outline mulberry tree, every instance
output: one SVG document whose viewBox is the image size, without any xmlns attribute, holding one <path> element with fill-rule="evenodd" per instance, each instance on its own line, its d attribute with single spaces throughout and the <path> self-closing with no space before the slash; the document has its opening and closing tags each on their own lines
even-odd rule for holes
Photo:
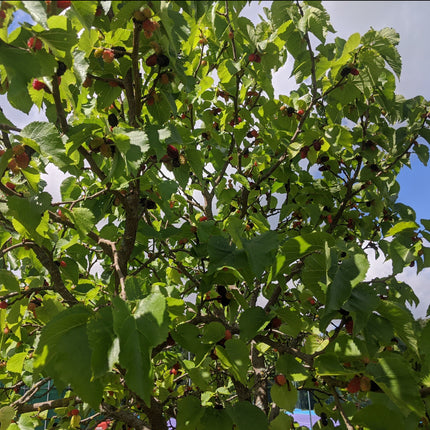
<svg viewBox="0 0 430 430">
<path fill-rule="evenodd" d="M 26 114 L 35 106 L 48 118 L 17 127 L 5 108 L 0 114 L 0 328 L 0 422 L 2 428 L 96 428 L 257 430 L 294 428 L 292 413 L 301 391 L 313 398 L 319 419 L 314 428 L 372 429 L 429 427 L 427 396 L 430 392 L 430 324 L 415 320 L 409 308 L 419 301 L 410 286 L 396 278 L 407 267 L 415 265 L 417 272 L 430 265 L 430 220 L 416 220 L 414 210 L 398 201 L 397 175 L 415 153 L 424 165 L 429 160 L 429 104 L 421 95 L 408 100 L 394 92 L 401 69 L 397 32 L 388 28 L 353 34 L 346 40 L 329 35 L 334 31 L 321 1 L 273 1 L 258 26 L 240 14 L 247 1 L 12 1 L 0 3 L 0 78 L 2 98 Z M 290 93 L 275 96 L 272 77 L 287 61 L 291 61 Z M 389 277 L 368 277 L 369 259 L 377 255 L 393 267 Z M 62 174 L 59 198 L 48 192 L 45 172 L 55 166 Z M 9 31 L 17 10 L 28 13 L 33 20 Z"/>
</svg>

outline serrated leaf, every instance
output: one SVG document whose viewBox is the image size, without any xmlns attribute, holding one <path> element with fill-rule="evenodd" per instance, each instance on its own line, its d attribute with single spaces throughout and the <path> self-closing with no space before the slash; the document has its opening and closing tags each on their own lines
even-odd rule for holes
<svg viewBox="0 0 430 430">
<path fill-rule="evenodd" d="M 272 385 L 270 393 L 273 401 L 275 402 L 277 406 L 288 411 L 293 411 L 297 402 L 298 396 L 297 390 L 291 382 L 287 381 L 287 384 L 281 386 L 277 384 Z"/>
<path fill-rule="evenodd" d="M 167 310 L 166 298 L 160 293 L 152 293 L 152 294 L 138 302 L 134 316 L 136 320 L 137 329 L 147 338 L 148 344 L 152 347 L 157 345 L 164 341 L 167 337 L 169 329 L 168 325 L 169 321 Z"/>
<path fill-rule="evenodd" d="M 239 318 L 240 334 L 241 339 L 247 340 L 251 339 L 263 328 L 267 325 L 267 315 L 263 308 L 259 307 L 252 307 L 247 309 L 241 314 Z"/>
<path fill-rule="evenodd" d="M 415 229 L 419 227 L 415 222 L 411 221 L 402 221 L 392 226 L 385 235 L 385 237 L 388 237 L 393 236 L 405 230 L 411 229 Z"/>
<path fill-rule="evenodd" d="M 286 414 L 284 414 L 280 413 L 270 424 L 270 430 L 284 430 L 293 427 L 293 423 L 294 421 L 293 417 Z"/>
<path fill-rule="evenodd" d="M 114 341 L 115 339 L 113 327 L 113 317 L 111 308 L 106 307 L 99 310 L 95 316 L 88 321 L 87 330 L 89 342 L 92 351 L 91 360 L 91 367 L 94 378 L 99 378 L 105 375 L 112 367 L 118 359 L 119 352 L 118 343 Z"/>
<path fill-rule="evenodd" d="M 203 335 L 201 339 L 202 343 L 215 343 L 224 338 L 225 336 L 225 326 L 219 322 L 215 321 L 213 321 L 203 327 Z"/>
<path fill-rule="evenodd" d="M 88 342 L 87 331 L 87 322 L 93 313 L 81 305 L 77 305 L 58 314 L 43 328 L 35 354 L 34 367 L 39 371 L 44 371 L 54 378 L 57 388 L 61 389 L 70 384 L 79 396 L 94 407 L 98 407 L 102 399 L 103 388 L 99 380 L 92 380 L 91 363 L 91 350 Z M 76 359 L 76 354 L 79 354 L 79 360 Z"/>
<path fill-rule="evenodd" d="M 27 125 L 21 132 L 21 136 L 32 140 L 36 142 L 40 149 L 40 153 L 44 156 L 53 161 L 56 166 L 65 171 L 72 162 L 65 154 L 65 146 L 55 125 L 50 123 L 36 121 Z"/>
<path fill-rule="evenodd" d="M 353 288 L 364 279 L 369 268 L 369 263 L 365 255 L 361 254 L 357 254 L 352 257 L 343 260 L 339 268 L 336 273 L 332 283 L 328 286 L 327 290 L 326 311 L 337 310 L 341 308 L 343 304 L 350 296 Z"/>
<path fill-rule="evenodd" d="M 248 259 L 250 267 L 256 277 L 259 277 L 273 262 L 275 255 L 275 251 L 278 246 L 278 235 L 270 230 L 269 232 L 259 235 L 248 241 L 242 241 L 242 244 Z"/>
<path fill-rule="evenodd" d="M 123 301 L 118 297 L 114 297 L 113 302 L 113 321 L 115 333 L 119 340 L 120 351 L 119 356 L 119 362 L 127 371 L 125 379 L 130 389 L 134 391 L 143 398 L 145 402 L 149 402 L 152 391 L 153 379 L 153 373 L 151 361 L 151 353 L 152 349 L 147 337 L 147 333 L 137 326 L 137 322 L 131 313 L 127 303 Z"/>
<path fill-rule="evenodd" d="M 9 271 L 5 269 L 1 269 L 0 272 L 0 285 L 6 289 L 7 291 L 14 292 L 19 292 L 20 288 L 19 283 L 15 276 Z"/>
<path fill-rule="evenodd" d="M 87 1 L 83 2 L 79 1 L 77 2 L 72 2 L 71 5 L 72 6 L 71 10 L 76 17 L 81 23 L 85 27 L 89 30 L 93 23 L 96 10 L 98 5 L 98 1 Z"/>
<path fill-rule="evenodd" d="M 14 408 L 11 406 L 5 406 L 1 408 L 0 409 L 0 426 L 2 429 L 6 429 L 11 426 L 10 425 L 12 420 L 15 416 L 16 412 Z"/>
<path fill-rule="evenodd" d="M 366 371 L 374 377 L 375 381 L 398 407 L 406 414 L 410 411 L 416 412 L 421 417 L 424 413 L 424 403 L 420 396 L 417 382 L 408 362 L 402 356 L 395 354 L 386 354 L 378 359 L 378 363 L 372 363 L 368 364 Z"/>
<path fill-rule="evenodd" d="M 248 402 L 240 401 L 231 407 L 227 407 L 227 412 L 230 416 L 236 426 L 237 430 L 267 430 L 268 426 L 267 418 L 262 410 L 256 406 Z"/>
<path fill-rule="evenodd" d="M 95 221 L 95 216 L 90 210 L 86 208 L 76 207 L 72 211 L 68 212 L 70 217 L 74 224 L 81 238 L 86 238 L 87 233 L 94 227 Z"/>
<path fill-rule="evenodd" d="M 381 301 L 377 309 L 377 310 L 381 316 L 390 321 L 396 333 L 408 346 L 413 351 L 418 355 L 418 341 L 416 335 L 415 322 L 412 313 L 407 309 L 401 306 L 400 304 L 389 301 Z"/>
<path fill-rule="evenodd" d="M 75 32 L 66 30 L 59 28 L 51 28 L 50 30 L 44 31 L 39 33 L 38 36 L 54 51 L 61 51 L 67 53 L 72 51 L 73 46 L 77 44 L 78 40 Z"/>
<path fill-rule="evenodd" d="M 8 358 L 6 368 L 9 372 L 21 374 L 23 369 L 24 362 L 27 355 L 27 352 L 20 352 L 22 353 L 17 353 L 12 356 L 12 357 Z"/>
<path fill-rule="evenodd" d="M 247 372 L 250 365 L 249 352 L 247 345 L 242 340 L 236 339 L 231 339 L 226 341 L 225 348 L 220 346 L 216 346 L 216 353 L 221 363 L 234 377 L 236 379 L 246 385 L 247 381 Z"/>
<path fill-rule="evenodd" d="M 199 399 L 193 396 L 188 396 L 179 400 L 178 403 L 177 426 L 177 430 L 193 430 L 199 428 L 200 420 L 204 413 L 204 410 L 201 406 Z"/>
<path fill-rule="evenodd" d="M 48 29 L 47 22 L 46 6 L 46 2 L 38 0 L 40 1 L 22 1 L 22 3 L 27 11 L 28 11 L 35 22 L 41 25 L 46 29 Z"/>
</svg>

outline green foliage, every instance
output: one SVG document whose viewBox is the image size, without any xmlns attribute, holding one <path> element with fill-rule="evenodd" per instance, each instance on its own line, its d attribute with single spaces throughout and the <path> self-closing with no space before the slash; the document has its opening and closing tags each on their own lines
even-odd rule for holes
<svg viewBox="0 0 430 430">
<path fill-rule="evenodd" d="M 16 127 L 5 112 L 0 112 L 0 226 L 0 330 L 0 422 L 2 428 L 90 428 L 107 419 L 132 428 L 167 430 L 169 419 L 175 419 L 178 429 L 254 430 L 291 428 L 299 392 L 310 392 L 317 401 L 315 410 L 322 418 L 313 428 L 333 428 L 333 421 L 348 429 L 427 428 L 430 359 L 429 324 L 416 321 L 409 308 L 419 303 L 411 287 L 396 278 L 407 267 L 430 268 L 430 220 L 416 221 L 413 209 L 398 202 L 397 176 L 414 152 L 425 166 L 429 158 L 429 103 L 421 97 L 407 99 L 395 93 L 396 80 L 400 75 L 399 36 L 393 29 L 371 30 L 363 35 L 355 33 L 346 40 L 330 37 L 334 32 L 322 2 L 273 2 L 258 25 L 240 15 L 247 1 L 205 2 L 75 1 L 71 2 L 1 2 L 0 33 L 0 88 L 12 106 L 27 114 L 34 105 L 43 110 L 48 119 Z M 271 77 L 289 58 L 296 89 L 276 98 Z M 61 198 L 55 201 L 41 176 L 54 166 L 66 176 L 59 183 Z M 370 256 L 374 252 L 393 267 L 390 276 L 370 278 Z M 34 22 L 8 32 L 14 10 L 29 12 Z M 57 390 L 59 398 L 45 400 L 46 383 Z"/>
</svg>

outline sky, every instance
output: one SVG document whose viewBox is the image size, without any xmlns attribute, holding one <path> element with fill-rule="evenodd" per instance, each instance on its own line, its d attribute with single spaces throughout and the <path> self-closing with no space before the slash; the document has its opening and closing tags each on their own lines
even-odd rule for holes
<svg viewBox="0 0 430 430">
<path fill-rule="evenodd" d="M 428 81 L 430 66 L 430 55 L 428 55 L 428 18 L 430 14 L 430 2 L 412 1 L 322 1 L 331 18 L 331 22 L 336 32 L 331 38 L 338 37 L 346 39 L 355 32 L 363 34 L 372 27 L 377 30 L 387 27 L 393 27 L 400 35 L 400 43 L 398 48 L 403 62 L 402 76 L 397 85 L 397 92 L 408 98 L 421 95 L 430 100 L 430 85 Z M 398 179 L 401 187 L 399 201 L 414 208 L 417 214 L 417 220 L 430 218 L 430 198 L 426 197 L 430 174 L 429 168 L 422 165 L 416 156 L 411 156 L 412 169 L 404 168 Z M 413 313 L 418 316 L 424 316 L 430 301 L 430 295 L 427 291 L 430 286 L 430 269 L 424 269 L 417 277 L 415 269 L 407 269 L 398 277 L 413 286 L 422 303 Z M 28 116 L 8 107 L 4 96 L 0 96 L 0 106 L 4 109 L 5 113 L 17 126 L 22 127 L 35 120 L 46 120 L 45 116 L 34 108 Z M 291 66 L 288 62 L 286 67 L 274 74 L 273 80 L 277 94 L 287 94 L 292 88 L 289 77 Z M 253 1 L 242 13 L 254 22 L 259 22 L 259 14 L 263 15 L 263 6 L 270 7 L 271 1 Z M 370 272 L 376 276 L 383 276 L 391 271 L 390 265 L 380 260 L 375 260 L 372 264 Z M 54 200 L 59 199 L 59 185 L 61 178 L 50 182 L 49 190 L 54 196 Z M 53 177 L 53 170 L 49 176 Z"/>
</svg>

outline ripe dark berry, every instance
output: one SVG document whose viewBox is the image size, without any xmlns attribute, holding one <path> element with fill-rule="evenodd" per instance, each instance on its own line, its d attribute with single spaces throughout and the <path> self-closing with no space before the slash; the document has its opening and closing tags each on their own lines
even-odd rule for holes
<svg viewBox="0 0 430 430">
<path fill-rule="evenodd" d="M 65 9 L 71 6 L 71 1 L 69 0 L 59 0 L 55 3 L 57 3 L 57 7 L 60 9 Z"/>
<path fill-rule="evenodd" d="M 360 391 L 360 379 L 361 379 L 357 374 L 355 377 L 350 380 L 347 387 L 347 391 L 350 393 L 356 393 Z"/>
<path fill-rule="evenodd" d="M 67 66 L 63 62 L 59 61 L 57 61 L 58 66 L 57 67 L 56 74 L 57 76 L 61 76 L 64 75 L 65 71 L 67 70 Z"/>
<path fill-rule="evenodd" d="M 320 150 L 322 145 L 322 141 L 318 139 L 317 139 L 313 141 L 313 146 L 315 150 L 315 151 L 319 151 Z"/>
<path fill-rule="evenodd" d="M 341 71 L 341 75 L 342 77 L 346 77 L 349 73 L 350 74 L 352 69 L 349 67 L 344 67 Z"/>
<path fill-rule="evenodd" d="M 168 66 L 170 62 L 169 58 L 165 55 L 163 54 L 159 54 L 161 55 L 158 55 L 156 60 L 157 64 L 161 67 L 166 67 Z"/>
<path fill-rule="evenodd" d="M 354 326 L 352 318 L 348 318 L 348 319 L 345 324 L 345 328 L 348 334 L 352 334 L 353 332 L 353 326 Z"/>
<path fill-rule="evenodd" d="M 305 146 L 300 149 L 300 155 L 301 159 L 303 159 L 307 158 L 308 153 L 309 151 L 309 147 L 307 146 Z"/>
<path fill-rule="evenodd" d="M 116 127 L 118 124 L 119 123 L 117 117 L 114 113 L 110 113 L 112 114 L 109 114 L 108 119 L 109 125 L 112 127 Z"/>
<path fill-rule="evenodd" d="M 157 207 L 155 202 L 152 200 L 147 198 L 147 197 L 142 197 L 140 200 L 140 204 L 141 202 L 142 206 L 149 210 L 151 209 L 155 209 Z"/>
<path fill-rule="evenodd" d="M 146 61 L 146 65 L 150 67 L 152 67 L 156 65 L 157 63 L 157 55 L 155 54 L 153 54 L 147 58 Z"/>
<path fill-rule="evenodd" d="M 271 321 L 271 328 L 276 329 L 280 327 L 282 323 L 282 320 L 278 317 L 274 317 Z"/>
<path fill-rule="evenodd" d="M 114 53 L 114 58 L 122 58 L 124 55 L 126 51 L 126 49 L 124 47 L 120 46 L 114 46 L 111 48 Z"/>
<path fill-rule="evenodd" d="M 178 149 L 174 146 L 172 145 L 168 145 L 167 148 L 167 154 L 168 154 L 170 158 L 174 159 L 178 159 L 179 157 L 179 153 Z"/>
<path fill-rule="evenodd" d="M 249 62 L 253 62 L 260 63 L 261 61 L 261 57 L 257 54 L 253 53 L 251 54 L 250 54 L 248 58 Z"/>
<path fill-rule="evenodd" d="M 286 109 L 287 115 L 291 116 L 294 112 L 295 114 L 295 110 L 294 107 L 289 107 Z"/>
</svg>

